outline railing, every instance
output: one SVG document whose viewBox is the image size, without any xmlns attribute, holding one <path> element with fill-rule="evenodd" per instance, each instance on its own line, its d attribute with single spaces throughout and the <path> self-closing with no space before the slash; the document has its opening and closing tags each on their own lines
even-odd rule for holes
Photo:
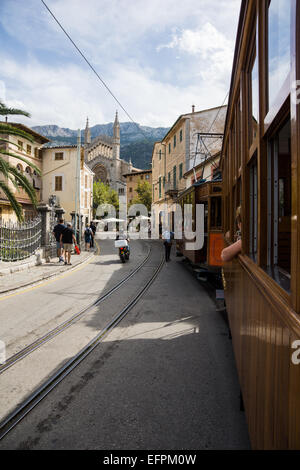
<svg viewBox="0 0 300 470">
<path fill-rule="evenodd" d="M 184 178 L 180 180 L 177 180 L 175 184 L 173 181 L 165 183 L 165 187 L 164 189 L 165 193 L 172 192 L 178 192 L 183 190 L 186 189 L 185 182 Z"/>
<path fill-rule="evenodd" d="M 5 261 L 16 261 L 25 259 L 34 254 L 41 245 L 41 217 L 39 216 L 30 221 L 22 223 L 5 222 L 0 218 L 0 260 Z"/>
<path fill-rule="evenodd" d="M 170 191 L 177 191 L 178 189 L 178 184 L 177 182 L 173 183 L 175 182 L 166 182 L 165 185 L 165 193 L 169 192 Z"/>
</svg>

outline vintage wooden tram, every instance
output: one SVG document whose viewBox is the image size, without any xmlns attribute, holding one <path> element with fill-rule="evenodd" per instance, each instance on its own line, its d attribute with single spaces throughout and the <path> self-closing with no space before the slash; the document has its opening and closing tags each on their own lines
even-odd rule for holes
<svg viewBox="0 0 300 470">
<path fill-rule="evenodd" d="M 230 238 L 234 241 L 236 208 L 241 206 L 242 220 L 242 252 L 236 260 L 223 266 L 226 302 L 240 384 L 243 396 L 251 442 L 254 449 L 300 449 L 300 373 L 295 346 L 300 338 L 300 106 L 296 90 L 300 76 L 300 0 L 243 0 L 238 29 L 221 163 L 223 178 L 223 214 L 224 232 L 230 232 Z"/>
<path fill-rule="evenodd" d="M 224 246 L 222 224 L 222 182 L 220 178 L 217 178 L 213 181 L 200 181 L 195 183 L 185 191 L 180 194 L 177 201 L 181 208 L 184 220 L 185 210 L 186 205 L 192 205 L 193 232 L 196 228 L 196 204 L 204 204 L 204 245 L 202 249 L 198 250 L 186 250 L 186 244 L 191 240 L 185 239 L 185 234 L 183 229 L 183 238 L 176 241 L 176 249 L 178 253 L 186 257 L 193 265 L 197 265 L 203 272 L 218 273 L 222 265 L 221 253 Z"/>
</svg>

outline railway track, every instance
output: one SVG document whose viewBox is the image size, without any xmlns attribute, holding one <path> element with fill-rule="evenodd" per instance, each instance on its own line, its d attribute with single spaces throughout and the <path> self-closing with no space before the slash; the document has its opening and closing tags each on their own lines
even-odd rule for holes
<svg viewBox="0 0 300 470">
<path fill-rule="evenodd" d="M 93 302 L 87 306 L 53 329 L 24 348 L 18 352 L 7 359 L 4 364 L 0 365 L 0 375 L 15 364 L 21 360 L 53 338 L 60 334 L 80 319 L 84 315 L 93 308 L 99 305 L 103 302 L 119 289 L 137 273 L 143 267 L 150 257 L 152 249 L 150 245 L 147 255 L 144 259 L 129 275 L 125 277 L 119 282 L 104 294 L 100 296 Z"/>
<path fill-rule="evenodd" d="M 17 426 L 20 421 L 34 409 L 59 383 L 97 347 L 110 331 L 118 325 L 124 317 L 128 314 L 141 298 L 156 278 L 164 265 L 164 257 L 162 253 L 159 264 L 151 276 L 139 291 L 127 304 L 124 308 L 116 314 L 86 346 L 78 353 L 74 357 L 68 361 L 53 375 L 39 387 L 21 404 L 0 423 L 0 441 L 13 429 Z M 145 264 L 151 253 L 150 248 L 147 258 L 136 269 L 130 276 L 131 277 Z M 111 291 L 116 290 L 120 283 L 111 290 L 105 296 L 111 295 Z M 122 283 L 126 282 L 127 278 L 125 278 Z M 100 299 L 93 303 L 94 306 Z"/>
</svg>

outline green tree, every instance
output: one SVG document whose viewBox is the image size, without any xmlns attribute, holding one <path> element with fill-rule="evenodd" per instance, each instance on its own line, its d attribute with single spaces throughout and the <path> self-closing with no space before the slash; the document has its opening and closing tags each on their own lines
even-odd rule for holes
<svg viewBox="0 0 300 470">
<path fill-rule="evenodd" d="M 135 204 L 142 204 L 147 207 L 148 212 L 152 211 L 151 210 L 152 198 L 152 191 L 150 183 L 147 181 L 143 181 L 142 183 L 141 179 L 138 183 L 138 186 L 136 190 L 138 196 L 133 199 L 130 205 Z"/>
<path fill-rule="evenodd" d="M 34 206 L 36 207 L 37 201 L 35 190 L 25 176 L 14 166 L 10 164 L 5 156 L 12 157 L 24 162 L 35 171 L 39 175 L 41 175 L 39 168 L 25 158 L 14 153 L 8 149 L 8 145 L 18 147 L 18 145 L 11 142 L 8 139 L 1 136 L 13 135 L 22 137 L 33 143 L 34 141 L 32 136 L 22 130 L 10 125 L 6 122 L 0 122 L 0 189 L 2 190 L 8 199 L 19 221 L 23 221 L 23 211 L 22 207 L 17 200 L 12 189 L 9 185 L 9 180 L 16 189 L 23 188 L 28 195 Z M 0 101 L 0 116 L 15 115 L 22 115 L 27 117 L 31 117 L 29 113 L 20 109 L 8 108 L 4 103 Z"/>
<path fill-rule="evenodd" d="M 94 182 L 93 187 L 93 200 L 94 216 L 99 205 L 108 204 L 110 204 L 114 206 L 117 212 L 119 209 L 119 201 L 117 192 L 109 187 L 110 186 L 102 182 L 96 181 L 98 182 Z"/>
</svg>

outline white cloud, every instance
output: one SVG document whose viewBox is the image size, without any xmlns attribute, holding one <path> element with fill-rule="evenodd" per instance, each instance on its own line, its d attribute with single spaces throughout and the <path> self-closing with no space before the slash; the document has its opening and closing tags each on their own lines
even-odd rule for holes
<svg viewBox="0 0 300 470">
<path fill-rule="evenodd" d="M 28 125 L 47 124 L 54 124 L 75 129 L 84 126 L 86 117 L 89 116 L 91 125 L 113 121 L 115 110 L 119 107 L 94 76 L 88 71 L 74 65 L 63 66 L 55 68 L 41 64 L 36 61 L 25 67 L 17 64 L 12 60 L 0 56 L 5 73 L 7 104 L 19 106 L 29 111 L 32 115 L 32 119 L 19 118 L 20 122 L 24 122 Z M 135 120 L 143 125 L 158 126 L 169 126 L 177 119 L 178 115 L 190 112 L 192 103 L 198 109 L 212 107 L 221 103 L 224 97 L 222 89 L 212 91 L 210 83 L 205 84 L 200 87 L 196 85 L 180 88 L 171 84 L 162 84 L 152 70 L 130 66 L 120 65 L 116 63 L 111 66 L 108 80 L 112 90 L 118 90 L 117 97 Z M 125 113 L 119 109 L 121 122 L 129 120 Z"/>
<path fill-rule="evenodd" d="M 224 79 L 228 79 L 232 66 L 234 47 L 233 42 L 229 40 L 208 21 L 200 28 L 196 30 L 184 29 L 179 33 L 175 33 L 171 41 L 167 44 L 158 46 L 156 50 L 160 51 L 165 48 L 168 49 L 175 49 L 182 53 L 186 53 L 197 57 L 199 70 L 198 75 L 204 80 L 211 80 L 216 82 Z"/>
<path fill-rule="evenodd" d="M 1 101 L 5 102 L 6 100 L 6 87 L 4 81 L 0 80 L 0 101 Z"/>
<path fill-rule="evenodd" d="M 228 90 L 234 45 L 235 30 L 232 26 L 237 20 L 240 0 L 187 0 L 180 2 L 168 0 L 88 0 L 45 0 L 51 9 L 129 113 L 135 120 L 144 125 L 170 126 L 178 116 L 191 110 L 191 105 L 195 104 L 197 109 L 213 107 L 221 104 Z M 33 115 L 29 124 L 57 124 L 61 126 L 74 128 L 83 127 L 87 114 L 92 125 L 112 121 L 118 106 L 90 70 L 40 2 L 35 0 L 0 0 L 0 22 L 7 33 L 22 45 L 22 58 L 17 61 L 14 54 L 2 52 L 0 58 L 2 65 L 0 79 L 6 86 L 6 100 L 11 106 L 18 102 Z M 129 121 L 128 117 L 120 111 L 120 120 Z M 157 44 L 165 44 L 164 54 L 162 47 L 156 52 Z M 216 14 L 216 9 L 222 11 L 222 15 Z"/>
<path fill-rule="evenodd" d="M 123 51 L 129 46 L 138 46 L 139 41 L 148 34 L 168 33 L 172 28 L 182 25 L 209 21 L 213 18 L 217 28 L 230 34 L 234 34 L 230 23 L 226 23 L 226 18 L 232 16 L 232 11 L 238 11 L 240 0 L 185 0 L 185 2 L 174 2 L 174 0 L 129 0 L 85 0 L 45 0 L 50 9 L 77 43 L 95 60 L 101 55 L 107 53 L 111 56 Z M 2 0 L 0 7 L 0 21 L 4 29 L 11 35 L 30 47 L 54 51 L 58 54 L 70 51 L 72 47 L 52 17 L 40 1 L 32 0 Z M 216 15 L 216 9 L 222 11 L 222 15 Z"/>
<path fill-rule="evenodd" d="M 232 46 L 231 42 L 210 23 L 205 23 L 203 27 L 197 30 L 184 29 L 180 35 L 175 34 L 171 43 L 161 47 L 173 48 L 177 47 L 181 51 L 196 55 L 200 55 L 201 58 L 208 59 L 210 55 L 216 51 L 223 51 L 228 49 L 231 50 Z"/>
</svg>

